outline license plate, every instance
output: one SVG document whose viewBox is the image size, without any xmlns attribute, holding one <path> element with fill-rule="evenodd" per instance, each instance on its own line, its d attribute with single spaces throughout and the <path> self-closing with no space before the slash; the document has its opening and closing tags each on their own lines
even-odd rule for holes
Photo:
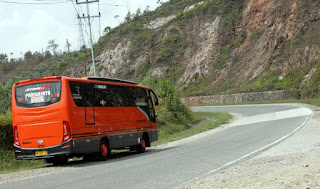
<svg viewBox="0 0 320 189">
<path fill-rule="evenodd" d="M 44 96 L 38 96 L 34 97 L 31 97 L 31 103 L 39 103 L 44 102 Z"/>
<path fill-rule="evenodd" d="M 35 156 L 44 156 L 48 155 L 48 151 L 47 150 L 43 150 L 41 151 L 35 151 Z"/>
</svg>

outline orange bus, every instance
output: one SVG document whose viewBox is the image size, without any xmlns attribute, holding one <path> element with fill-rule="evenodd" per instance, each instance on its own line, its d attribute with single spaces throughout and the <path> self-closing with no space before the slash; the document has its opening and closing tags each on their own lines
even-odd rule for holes
<svg viewBox="0 0 320 189">
<path fill-rule="evenodd" d="M 158 139 L 156 116 L 154 105 L 158 105 L 158 99 L 155 93 L 150 89 L 132 82 L 123 80 L 97 77 L 76 78 L 64 77 L 46 77 L 21 81 L 13 85 L 12 92 L 12 117 L 15 155 L 17 159 L 44 159 L 50 163 L 59 164 L 67 162 L 69 157 L 79 157 L 84 156 L 84 158 L 95 156 L 102 160 L 106 160 L 112 149 L 118 149 L 129 148 L 140 153 L 144 152 L 146 147 L 150 147 L 150 143 Z"/>
</svg>

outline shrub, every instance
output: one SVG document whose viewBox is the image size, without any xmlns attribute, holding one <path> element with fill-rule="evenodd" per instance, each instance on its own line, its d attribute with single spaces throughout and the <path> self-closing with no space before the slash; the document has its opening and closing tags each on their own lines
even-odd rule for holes
<svg viewBox="0 0 320 189">
<path fill-rule="evenodd" d="M 13 142 L 13 138 L 12 123 L 11 114 L 1 115 L 0 113 L 0 149 L 5 149 L 3 150 L 11 149 Z"/>
<path fill-rule="evenodd" d="M 9 80 L 6 84 L 2 84 L 0 81 L 0 114 L 4 114 L 12 112 L 11 111 L 11 95 L 12 87 L 14 83 L 12 80 Z"/>
<path fill-rule="evenodd" d="M 183 55 L 188 47 L 190 43 L 189 42 L 187 39 L 177 34 L 170 34 L 165 40 L 161 42 L 157 48 L 157 53 L 158 51 L 156 58 L 156 62 L 160 63 L 171 62 L 173 58 L 179 55 Z"/>
</svg>

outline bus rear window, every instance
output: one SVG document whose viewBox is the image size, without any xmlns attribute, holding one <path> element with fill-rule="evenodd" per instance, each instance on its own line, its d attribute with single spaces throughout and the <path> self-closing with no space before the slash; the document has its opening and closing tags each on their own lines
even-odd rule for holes
<svg viewBox="0 0 320 189">
<path fill-rule="evenodd" d="M 25 85 L 19 86 L 15 88 L 15 94 L 16 102 L 19 107 L 28 107 L 26 108 L 38 107 L 47 106 L 56 103 L 60 101 L 61 93 L 61 81 L 54 81 L 52 82 L 46 82 L 36 83 Z"/>
</svg>

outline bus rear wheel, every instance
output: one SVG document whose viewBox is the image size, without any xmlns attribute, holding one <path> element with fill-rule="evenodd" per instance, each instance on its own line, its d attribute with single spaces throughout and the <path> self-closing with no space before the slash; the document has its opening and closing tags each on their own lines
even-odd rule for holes
<svg viewBox="0 0 320 189">
<path fill-rule="evenodd" d="M 46 159 L 44 160 L 46 164 L 49 163 L 51 163 L 55 166 L 63 165 L 67 164 L 68 160 L 68 157 L 66 156 L 62 156 L 60 157 L 56 157 L 48 159 Z"/>
<path fill-rule="evenodd" d="M 108 156 L 110 155 L 110 151 L 108 147 L 107 142 L 103 141 L 101 141 L 100 146 L 100 151 L 98 155 L 98 159 L 101 161 L 103 161 L 107 160 Z"/>
<path fill-rule="evenodd" d="M 146 146 L 146 142 L 144 138 L 143 138 L 140 145 L 137 146 L 137 153 L 144 153 L 145 151 Z"/>
</svg>

